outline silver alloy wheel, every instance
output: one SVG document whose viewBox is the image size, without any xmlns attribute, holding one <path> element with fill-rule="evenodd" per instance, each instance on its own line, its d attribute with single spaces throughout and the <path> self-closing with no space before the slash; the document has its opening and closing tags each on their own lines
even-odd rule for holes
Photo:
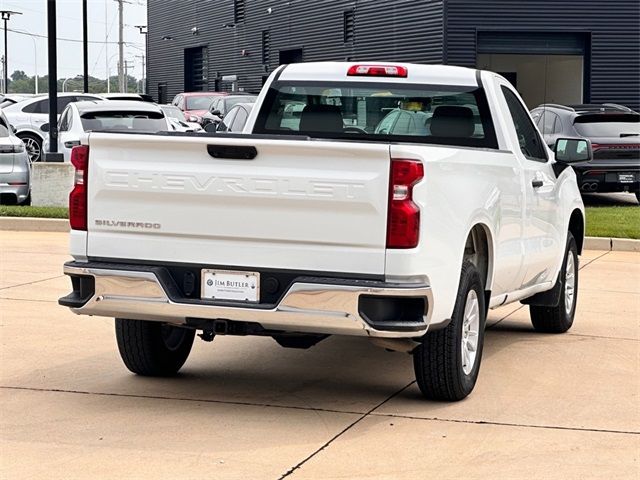
<svg viewBox="0 0 640 480">
<path fill-rule="evenodd" d="M 31 162 L 36 162 L 40 160 L 41 152 L 41 148 L 39 143 L 35 139 L 30 137 L 25 137 L 27 138 L 22 139 L 28 154 Z"/>
<path fill-rule="evenodd" d="M 567 251 L 567 256 L 565 272 L 565 308 L 567 315 L 571 315 L 573 307 L 575 296 L 575 288 L 576 272 L 575 265 L 574 256 L 571 250 Z"/>
<path fill-rule="evenodd" d="M 480 318 L 479 301 L 475 290 L 470 290 L 467 296 L 463 318 L 461 345 L 461 356 L 463 372 L 468 376 L 474 367 L 477 354 L 479 335 Z"/>
</svg>

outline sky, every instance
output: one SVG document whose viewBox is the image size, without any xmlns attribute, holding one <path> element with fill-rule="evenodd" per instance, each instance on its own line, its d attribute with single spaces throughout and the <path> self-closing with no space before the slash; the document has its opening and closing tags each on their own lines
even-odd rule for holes
<svg viewBox="0 0 640 480">
<path fill-rule="evenodd" d="M 11 16 L 8 26 L 8 73 L 21 69 L 31 76 L 37 71 L 38 75 L 45 75 L 47 71 L 47 0 L 0 0 L 0 10 L 20 11 L 22 15 Z M 109 60 L 110 74 L 117 75 L 118 47 L 118 5 L 116 0 L 88 0 L 88 33 L 89 43 L 89 75 L 100 78 L 106 78 L 106 61 Z M 57 0 L 57 32 L 58 78 L 71 78 L 83 73 L 82 56 L 82 0 Z M 142 60 L 136 57 L 144 53 L 144 35 L 141 35 L 135 25 L 146 25 L 146 0 L 124 0 L 124 40 L 127 44 L 124 49 L 124 57 L 134 68 L 128 72 L 138 78 L 142 78 Z M 4 40 L 0 32 L 0 55 L 4 53 Z M 42 37 L 21 34 L 10 30 L 25 32 Z M 110 42 L 105 50 L 105 36 Z M 78 40 L 72 42 L 63 39 Z M 0 28 L 4 25 L 0 20 Z"/>
</svg>

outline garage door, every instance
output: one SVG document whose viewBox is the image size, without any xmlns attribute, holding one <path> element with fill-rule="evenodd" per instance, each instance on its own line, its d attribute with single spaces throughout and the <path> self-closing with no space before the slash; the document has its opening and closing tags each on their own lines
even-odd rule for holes
<svg viewBox="0 0 640 480">
<path fill-rule="evenodd" d="M 548 32 L 516 32 L 480 31 L 478 34 L 477 53 L 506 54 L 544 54 L 567 55 L 584 55 L 587 42 L 587 34 L 583 33 Z"/>
</svg>

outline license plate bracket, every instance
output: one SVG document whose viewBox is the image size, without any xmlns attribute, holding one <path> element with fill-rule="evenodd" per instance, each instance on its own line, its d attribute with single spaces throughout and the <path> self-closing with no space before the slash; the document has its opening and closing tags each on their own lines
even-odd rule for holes
<svg viewBox="0 0 640 480">
<path fill-rule="evenodd" d="M 218 300 L 237 301 L 251 303 L 259 303 L 260 299 L 260 273 L 249 271 L 239 271 L 208 269 L 201 270 L 201 298 L 208 300 Z"/>
</svg>

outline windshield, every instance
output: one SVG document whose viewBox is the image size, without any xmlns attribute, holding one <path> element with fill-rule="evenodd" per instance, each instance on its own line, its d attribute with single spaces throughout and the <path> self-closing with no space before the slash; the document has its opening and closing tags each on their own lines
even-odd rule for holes
<svg viewBox="0 0 640 480">
<path fill-rule="evenodd" d="M 168 130 L 166 121 L 162 113 L 156 112 L 143 112 L 129 111 L 125 112 L 119 111 L 113 111 L 109 112 L 92 112 L 83 114 L 81 118 L 82 124 L 85 131 L 107 130 L 122 131 L 149 132 L 156 132 Z"/>
<path fill-rule="evenodd" d="M 211 103 L 217 96 L 215 95 L 208 96 L 204 95 L 200 95 L 196 96 L 186 96 L 186 110 L 208 110 Z"/>
<path fill-rule="evenodd" d="M 256 122 L 254 133 L 279 134 L 300 134 L 313 137 L 377 141 L 393 141 L 498 148 L 490 113 L 484 92 L 481 88 L 443 85 L 421 85 L 379 84 L 348 82 L 290 82 L 274 82 L 268 92 Z"/>
<path fill-rule="evenodd" d="M 640 115 L 636 114 L 611 114 L 607 115 L 599 114 L 592 115 L 586 115 L 577 117 L 574 123 L 574 127 L 579 134 L 586 137 L 615 137 L 640 136 Z"/>
<path fill-rule="evenodd" d="M 178 108 L 173 106 L 171 107 L 163 106 L 162 109 L 165 113 L 167 117 L 181 121 L 185 121 L 185 117 L 182 111 Z"/>
</svg>

